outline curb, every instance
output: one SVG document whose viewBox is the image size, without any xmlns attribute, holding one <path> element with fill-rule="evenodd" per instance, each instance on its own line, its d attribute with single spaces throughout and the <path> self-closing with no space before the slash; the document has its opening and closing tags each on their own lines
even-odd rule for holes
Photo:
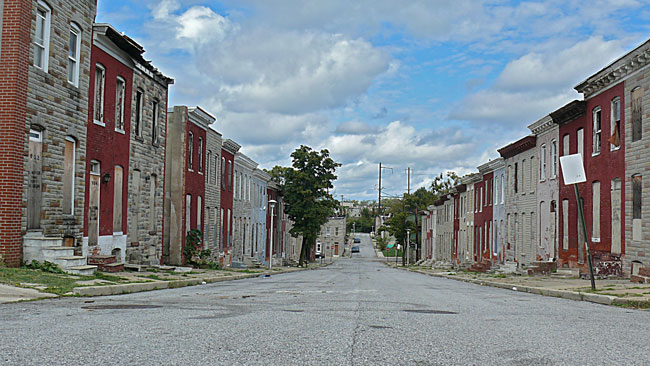
<svg viewBox="0 0 650 366">
<path fill-rule="evenodd" d="M 431 273 L 420 270 L 399 268 L 400 269 L 439 278 L 450 279 L 478 285 L 499 288 L 513 291 L 530 293 L 545 296 L 561 298 L 577 301 L 585 301 L 605 305 L 632 306 L 645 308 L 650 307 L 650 300 L 633 300 L 625 299 L 614 296 L 590 293 L 577 292 L 568 290 L 552 289 L 548 288 L 528 286 L 475 279 L 460 278 L 453 276 L 442 274 Z"/>
<path fill-rule="evenodd" d="M 262 272 L 257 273 L 233 274 L 232 275 L 200 278 L 196 278 L 168 281 L 157 281 L 100 286 L 93 286 L 77 287 L 72 290 L 74 295 L 87 297 L 117 295 L 156 290 L 179 288 L 198 285 L 205 283 L 213 283 L 253 278 L 262 276 L 267 273 Z M 297 268 L 275 273 L 272 274 L 281 274 L 314 269 L 316 268 Z"/>
</svg>

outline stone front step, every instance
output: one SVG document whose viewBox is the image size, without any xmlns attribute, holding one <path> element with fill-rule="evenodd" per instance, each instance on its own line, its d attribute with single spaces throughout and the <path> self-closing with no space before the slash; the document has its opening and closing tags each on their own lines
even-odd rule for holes
<svg viewBox="0 0 650 366">
<path fill-rule="evenodd" d="M 643 268 L 639 268 L 638 273 L 639 276 L 650 277 L 650 267 L 641 267 Z"/>
<path fill-rule="evenodd" d="M 52 246 L 42 248 L 41 253 L 41 261 L 49 261 L 54 263 L 57 258 L 62 257 L 70 257 L 74 256 L 74 247 Z M 33 259 L 39 260 L 37 257 Z"/>
<path fill-rule="evenodd" d="M 650 277 L 646 276 L 636 275 L 631 275 L 630 277 L 630 281 L 634 283 L 645 284 L 650 284 Z"/>
<path fill-rule="evenodd" d="M 88 264 L 93 265 L 108 264 L 117 262 L 116 261 L 116 257 L 113 255 L 92 255 L 88 257 Z"/>
<path fill-rule="evenodd" d="M 554 272 L 557 268 L 557 262 L 553 262 L 543 261 L 545 262 L 536 261 L 531 264 L 527 269 L 528 275 L 537 275 L 539 274 L 544 275 L 548 275 Z"/>
<path fill-rule="evenodd" d="M 125 269 L 125 264 L 123 263 L 108 263 L 106 264 L 98 264 L 97 266 L 99 271 L 104 272 L 108 272 L 112 273 L 124 271 Z"/>
<path fill-rule="evenodd" d="M 97 269 L 97 266 L 91 265 L 83 265 L 81 266 L 76 266 L 65 268 L 62 269 L 67 273 L 79 275 L 93 276 Z"/>
<path fill-rule="evenodd" d="M 56 264 L 63 269 L 71 267 L 82 266 L 86 265 L 86 258 L 82 256 L 62 256 L 54 258 L 52 262 Z"/>
</svg>

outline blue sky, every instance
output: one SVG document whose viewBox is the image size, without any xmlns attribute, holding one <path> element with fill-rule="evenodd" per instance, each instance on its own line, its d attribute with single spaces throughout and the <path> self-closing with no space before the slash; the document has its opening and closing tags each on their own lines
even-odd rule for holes
<svg viewBox="0 0 650 366">
<path fill-rule="evenodd" d="M 406 167 L 413 169 L 412 188 L 426 184 L 438 173 L 451 170 L 464 174 L 497 155 L 496 149 L 530 133 L 526 126 L 579 96 L 572 87 L 650 37 L 650 0 L 559 0 L 522 2 L 502 0 L 413 0 L 408 2 L 381 0 L 316 0 L 225 0 L 221 1 L 175 0 L 98 0 L 97 22 L 107 22 L 141 43 L 147 51 L 145 57 L 176 81 L 170 90 L 170 105 L 199 105 L 217 117 L 214 128 L 243 145 L 242 151 L 265 167 L 290 164 L 289 154 L 301 144 L 328 149 L 341 164 L 335 195 L 358 199 L 376 199 L 377 163 L 395 168 L 384 176 L 383 187 L 388 194 L 399 194 L 406 189 Z"/>
</svg>

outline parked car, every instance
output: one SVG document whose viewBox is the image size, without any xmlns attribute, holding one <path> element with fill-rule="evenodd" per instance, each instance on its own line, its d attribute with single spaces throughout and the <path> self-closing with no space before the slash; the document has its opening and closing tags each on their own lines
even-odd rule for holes
<svg viewBox="0 0 650 366">
<path fill-rule="evenodd" d="M 354 243 L 360 243 L 361 242 L 360 238 L 354 238 Z"/>
<path fill-rule="evenodd" d="M 352 253 L 359 253 L 360 251 L 359 246 L 353 246 L 351 250 Z"/>
</svg>

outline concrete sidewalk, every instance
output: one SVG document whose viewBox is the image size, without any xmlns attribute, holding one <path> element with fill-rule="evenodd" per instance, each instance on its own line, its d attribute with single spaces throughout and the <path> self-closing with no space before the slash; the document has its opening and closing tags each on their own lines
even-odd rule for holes
<svg viewBox="0 0 650 366">
<path fill-rule="evenodd" d="M 59 296 L 54 294 L 49 293 L 45 293 L 41 292 L 36 289 L 28 288 L 23 288 L 0 284 L 0 304 L 13 302 L 34 300 L 39 299 L 57 297 Z"/>
<path fill-rule="evenodd" d="M 101 296 L 125 294 L 146 291 L 176 288 L 265 276 L 269 274 L 269 270 L 250 271 L 250 273 L 239 271 L 193 269 L 189 272 L 177 272 L 161 270 L 153 268 L 147 271 L 137 272 L 126 271 L 106 274 L 110 278 L 120 278 L 119 282 L 100 278 L 94 279 L 77 281 L 78 287 L 73 288 L 72 292 L 64 294 L 70 296 Z M 19 287 L 0 284 L 0 304 L 21 301 L 58 297 L 59 295 L 47 292 L 41 292 L 47 288 L 36 283 L 25 283 Z M 272 275 L 322 268 L 332 263 L 313 263 L 304 268 L 290 267 L 274 267 Z"/>
<path fill-rule="evenodd" d="M 484 286 L 496 287 L 513 291 L 525 292 L 547 296 L 559 297 L 579 301 L 587 301 L 607 305 L 614 305 L 647 309 L 650 308 L 650 285 L 643 285 L 632 283 L 627 279 L 615 280 L 596 280 L 596 291 L 592 291 L 589 280 L 574 278 L 558 278 L 546 276 L 529 276 L 503 275 L 482 273 L 445 271 L 422 267 L 413 266 L 406 268 L 399 266 L 399 268 L 436 277 L 457 280 Z"/>
</svg>

